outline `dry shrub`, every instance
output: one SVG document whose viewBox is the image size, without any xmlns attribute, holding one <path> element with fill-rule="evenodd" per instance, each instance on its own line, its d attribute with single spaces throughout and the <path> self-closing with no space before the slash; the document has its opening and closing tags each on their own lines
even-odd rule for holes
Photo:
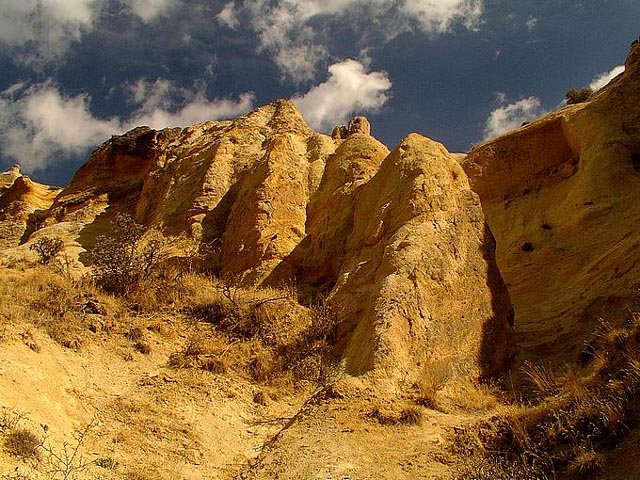
<svg viewBox="0 0 640 480">
<path fill-rule="evenodd" d="M 267 393 L 266 394 L 263 390 L 259 390 L 253 393 L 253 402 L 257 404 L 262 406 L 266 406 L 267 405 L 269 401 L 269 397 Z"/>
<path fill-rule="evenodd" d="M 293 300 L 294 294 L 290 289 L 282 289 L 242 287 L 235 281 L 227 279 L 223 282 L 209 287 L 216 290 L 217 295 L 209 295 L 206 300 L 187 308 L 186 312 L 194 319 L 210 324 L 230 341 L 239 344 L 234 351 L 253 379 L 262 383 L 272 381 L 279 376 L 292 371 L 298 379 L 326 385 L 337 379 L 336 358 L 332 355 L 338 318 L 337 309 L 329 307 L 325 302 L 309 308 L 301 306 Z"/>
<path fill-rule="evenodd" d="M 399 424 L 410 425 L 418 425 L 422 423 L 423 415 L 422 410 L 416 407 L 411 406 L 405 408 L 400 412 L 399 419 Z"/>
<path fill-rule="evenodd" d="M 228 366 L 223 355 L 226 351 L 224 344 L 220 340 L 213 337 L 209 338 L 199 332 L 189 337 L 181 351 L 173 353 L 169 358 L 168 365 L 174 368 L 198 368 L 216 374 L 222 374 L 228 372 Z"/>
<path fill-rule="evenodd" d="M 150 354 L 152 350 L 151 346 L 148 342 L 142 341 L 137 341 L 134 346 L 135 350 L 142 354 L 146 355 Z"/>
<path fill-rule="evenodd" d="M 38 256 L 39 263 L 46 265 L 50 263 L 64 248 L 64 242 L 59 236 L 45 236 L 40 238 L 30 246 L 30 250 L 35 251 Z"/>
<path fill-rule="evenodd" d="M 443 389 L 449 379 L 450 375 L 449 368 L 445 365 L 440 363 L 427 366 L 423 371 L 420 381 L 416 383 L 415 388 L 417 392 L 415 402 L 420 405 L 432 409 L 438 409 L 437 396 L 439 391 Z"/>
<path fill-rule="evenodd" d="M 213 357 L 209 357 L 204 359 L 201 364 L 200 368 L 211 373 L 216 374 L 223 374 L 227 373 L 227 366 L 225 362 L 220 358 Z"/>
<path fill-rule="evenodd" d="M 593 343 L 595 361 L 589 368 L 588 373 L 581 378 L 576 371 L 566 371 L 559 375 L 551 373 L 547 370 L 528 367 L 529 377 L 539 390 L 546 394 L 536 406 L 523 407 L 515 412 L 492 417 L 478 425 L 478 437 L 486 454 L 485 458 L 476 461 L 498 468 L 511 463 L 518 462 L 523 465 L 522 471 L 536 471 L 536 477 L 517 476 L 512 478 L 564 478 L 568 477 L 593 478 L 603 467 L 604 451 L 618 445 L 629 432 L 628 422 L 640 392 L 640 325 L 629 321 L 626 327 L 614 329 L 605 324 L 597 331 Z M 463 476 L 459 478 L 488 478 L 480 476 Z M 511 478 L 503 475 L 495 478 Z"/>
<path fill-rule="evenodd" d="M 160 268 L 165 262 L 167 254 L 166 240 L 162 234 L 155 230 L 146 231 L 145 227 L 137 223 L 130 215 L 119 213 L 112 222 L 111 235 L 100 235 L 89 252 L 92 263 L 94 281 L 99 288 L 114 295 L 129 297 L 136 296 L 137 303 L 153 306 L 160 299 L 164 299 L 167 295 L 171 296 L 174 285 L 170 278 L 177 275 L 171 268 Z"/>
<path fill-rule="evenodd" d="M 501 394 L 497 387 L 486 383 L 477 384 L 470 381 L 465 381 L 454 385 L 449 397 L 455 407 L 470 411 L 485 411 L 494 408 L 498 402 L 498 398 Z"/>
<path fill-rule="evenodd" d="M 142 328 L 138 325 L 133 325 L 135 326 L 130 327 L 128 331 L 125 334 L 125 338 L 133 342 L 138 342 L 144 339 L 144 332 Z"/>
<path fill-rule="evenodd" d="M 25 428 L 14 428 L 5 435 L 4 445 L 8 452 L 12 455 L 18 456 L 27 459 L 34 459 L 39 457 L 39 449 L 42 443 L 42 440 L 30 430 Z"/>
<path fill-rule="evenodd" d="M 423 414 L 419 407 L 412 406 L 406 407 L 398 411 L 397 409 L 386 409 L 376 405 L 366 416 L 369 418 L 377 420 L 381 425 L 417 425 L 422 424 Z"/>
<path fill-rule="evenodd" d="M 279 370 L 279 366 L 272 352 L 257 342 L 252 349 L 253 350 L 247 365 L 247 369 L 254 380 L 261 382 L 268 382 Z"/>
</svg>

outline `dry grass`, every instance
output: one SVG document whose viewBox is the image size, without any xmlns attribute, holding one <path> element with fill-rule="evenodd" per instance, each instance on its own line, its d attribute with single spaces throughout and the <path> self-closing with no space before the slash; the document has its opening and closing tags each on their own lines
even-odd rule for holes
<svg viewBox="0 0 640 480">
<path fill-rule="evenodd" d="M 9 454 L 27 459 L 37 459 L 39 456 L 39 451 L 42 441 L 37 435 L 27 428 L 17 428 L 17 427 L 10 430 L 4 437 L 4 445 Z"/>
<path fill-rule="evenodd" d="M 494 471 L 510 464 L 520 465 L 520 473 L 512 477 L 503 472 L 494 478 L 593 478 L 604 468 L 605 451 L 618 445 L 628 433 L 630 413 L 640 398 L 640 326 L 632 314 L 625 328 L 613 328 L 603 323 L 595 334 L 590 346 L 592 354 L 582 374 L 575 370 L 562 370 L 555 372 L 540 366 L 527 365 L 524 370 L 536 391 L 537 405 L 524 405 L 509 412 L 491 417 L 478 425 L 476 452 L 483 452 L 484 460 L 477 456 L 473 461 L 475 472 L 468 472 L 458 478 L 490 478 L 477 473 L 478 468 Z M 522 472 L 534 472 L 534 476 L 522 476 Z"/>
<path fill-rule="evenodd" d="M 99 292 L 87 282 L 75 281 L 56 273 L 51 268 L 39 266 L 23 272 L 7 269 L 0 269 L 0 324 L 23 328 L 32 325 L 46 332 L 54 341 L 66 347 L 77 349 L 87 337 L 90 329 L 96 331 L 100 330 L 95 319 L 99 318 L 107 323 L 120 314 L 122 308 L 119 302 Z M 96 308 L 103 310 L 104 315 L 94 314 Z"/>
<path fill-rule="evenodd" d="M 382 425 L 421 425 L 423 418 L 423 412 L 419 407 L 409 406 L 399 409 L 395 406 L 390 408 L 386 408 L 378 405 L 373 407 L 373 409 L 364 416 L 367 418 L 375 420 Z"/>
<path fill-rule="evenodd" d="M 438 403 L 437 398 L 438 394 L 445 386 L 450 377 L 449 368 L 445 365 L 440 363 L 427 366 L 423 371 L 421 380 L 415 384 L 416 394 L 415 399 L 416 403 L 427 408 L 434 409 L 438 409 Z"/>
</svg>

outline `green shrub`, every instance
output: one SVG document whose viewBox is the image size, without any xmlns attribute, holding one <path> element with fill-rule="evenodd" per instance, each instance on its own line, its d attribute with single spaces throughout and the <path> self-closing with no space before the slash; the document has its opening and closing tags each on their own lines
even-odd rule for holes
<svg viewBox="0 0 640 480">
<path fill-rule="evenodd" d="M 594 92 L 590 87 L 586 87 L 581 89 L 572 89 L 568 90 L 565 94 L 565 98 L 568 105 L 580 103 L 588 101 Z"/>
</svg>

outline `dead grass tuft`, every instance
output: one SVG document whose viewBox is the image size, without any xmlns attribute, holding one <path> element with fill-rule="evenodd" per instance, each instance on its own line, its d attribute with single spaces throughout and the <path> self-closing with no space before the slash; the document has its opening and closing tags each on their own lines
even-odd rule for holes
<svg viewBox="0 0 640 480">
<path fill-rule="evenodd" d="M 424 407 L 432 409 L 438 409 L 437 395 L 445 386 L 450 376 L 448 368 L 443 364 L 427 366 L 423 371 L 421 380 L 414 385 L 416 392 L 415 402 Z"/>
<path fill-rule="evenodd" d="M 39 449 L 43 441 L 34 433 L 30 430 L 25 428 L 14 428 L 5 434 L 4 445 L 9 454 L 27 459 L 37 459 L 39 456 Z"/>
<path fill-rule="evenodd" d="M 421 425 L 423 418 L 423 412 L 419 407 L 409 406 L 398 410 L 394 408 L 390 409 L 379 406 L 374 406 L 372 410 L 365 416 L 368 418 L 373 419 L 382 425 Z"/>
<path fill-rule="evenodd" d="M 605 460 L 604 454 L 598 451 L 590 444 L 586 444 L 584 445 L 576 446 L 572 453 L 572 457 L 567 470 L 569 474 L 576 478 L 583 479 L 589 479 L 596 478 L 604 470 Z"/>
</svg>

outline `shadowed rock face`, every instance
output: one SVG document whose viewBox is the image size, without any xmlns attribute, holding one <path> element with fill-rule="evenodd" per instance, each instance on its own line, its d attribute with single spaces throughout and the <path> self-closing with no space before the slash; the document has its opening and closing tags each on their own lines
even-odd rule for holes
<svg viewBox="0 0 640 480">
<path fill-rule="evenodd" d="M 480 197 L 489 226 L 496 238 L 498 265 L 510 292 L 515 309 L 516 341 L 522 350 L 522 358 L 546 358 L 560 362 L 575 359 L 601 317 L 614 323 L 623 319 L 626 299 L 633 294 L 640 276 L 640 232 L 637 227 L 640 221 L 640 210 L 633 207 L 640 196 L 639 152 L 640 148 L 640 78 L 638 74 L 640 47 L 636 41 L 627 60 L 625 73 L 596 94 L 590 102 L 564 108 L 515 131 L 473 149 L 463 163 L 472 186 Z"/>
</svg>

